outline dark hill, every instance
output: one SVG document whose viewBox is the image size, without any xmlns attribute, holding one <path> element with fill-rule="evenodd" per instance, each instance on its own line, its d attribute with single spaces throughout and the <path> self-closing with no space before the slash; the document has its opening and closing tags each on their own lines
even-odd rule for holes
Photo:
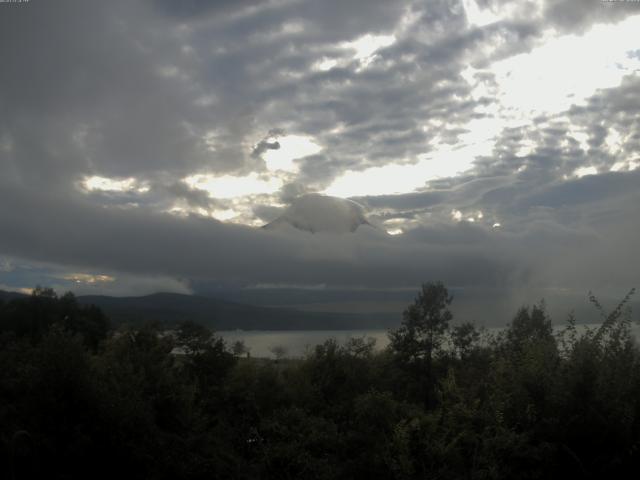
<svg viewBox="0 0 640 480">
<path fill-rule="evenodd" d="M 92 304 L 100 307 L 115 325 L 124 323 L 134 325 L 150 322 L 157 322 L 174 325 L 182 321 L 189 320 L 205 325 L 216 330 L 324 330 L 385 328 L 395 326 L 401 319 L 382 314 L 364 314 L 307 312 L 283 308 L 275 308 L 250 305 L 201 296 L 170 293 L 159 293 L 150 295 L 135 297 L 117 297 L 94 295 L 76 297 L 81 304 Z M 24 293 L 0 291 L 0 300 L 5 301 L 28 297 Z"/>
<path fill-rule="evenodd" d="M 0 301 L 2 301 L 7 302 L 15 299 L 26 298 L 27 296 L 28 295 L 22 293 L 16 292 L 12 292 L 0 290 Z"/>
<path fill-rule="evenodd" d="M 123 323 L 136 324 L 151 321 L 173 324 L 186 320 L 194 321 L 218 330 L 300 330 L 386 328 L 394 325 L 394 321 L 387 315 L 376 315 L 306 312 L 282 308 L 261 307 L 200 296 L 165 293 L 160 293 L 146 296 L 136 297 L 78 296 L 81 303 L 98 305 L 115 324 Z"/>
</svg>

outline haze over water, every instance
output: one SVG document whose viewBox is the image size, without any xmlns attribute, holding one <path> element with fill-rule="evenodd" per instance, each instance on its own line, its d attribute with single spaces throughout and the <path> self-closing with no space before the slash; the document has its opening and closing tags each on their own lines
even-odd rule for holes
<svg viewBox="0 0 640 480">
<path fill-rule="evenodd" d="M 283 347 L 286 353 L 284 357 L 293 358 L 298 358 L 312 352 L 314 347 L 330 339 L 335 339 L 339 344 L 343 344 L 351 338 L 372 338 L 376 341 L 375 346 L 376 350 L 383 350 L 389 343 L 388 330 L 374 329 L 370 330 L 326 330 L 304 331 L 221 331 L 216 333 L 226 341 L 229 347 L 236 341 L 243 341 L 249 350 L 252 357 L 267 358 L 276 358 L 271 349 L 275 347 Z M 582 334 L 587 328 L 596 329 L 600 324 L 576 325 L 577 332 Z M 640 325 L 632 322 L 631 330 L 636 340 L 640 339 Z M 485 329 L 485 332 L 494 336 L 505 329 L 493 327 Z M 557 324 L 554 328 L 555 333 L 561 332 L 566 326 Z"/>
</svg>

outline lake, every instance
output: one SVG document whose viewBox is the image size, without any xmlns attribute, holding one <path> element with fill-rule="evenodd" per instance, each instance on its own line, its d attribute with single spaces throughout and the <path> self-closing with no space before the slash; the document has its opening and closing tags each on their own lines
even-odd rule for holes
<svg viewBox="0 0 640 480">
<path fill-rule="evenodd" d="M 371 330 L 273 330 L 269 331 L 255 330 L 230 330 L 215 332 L 221 336 L 230 347 L 235 341 L 240 340 L 249 348 L 252 357 L 274 358 L 274 354 L 270 351 L 274 347 L 284 347 L 285 357 L 303 357 L 309 350 L 331 338 L 335 339 L 339 344 L 343 344 L 350 338 L 358 338 L 367 337 L 376 339 L 376 349 L 383 349 L 390 343 L 387 334 L 388 330 L 382 329 L 373 329 Z M 640 338 L 640 326 L 632 323 L 631 330 L 636 338 Z M 597 328 L 600 324 L 577 325 L 578 332 L 587 328 Z M 486 328 L 487 333 L 494 334 L 500 332 L 504 327 Z M 565 325 L 554 325 L 554 331 L 561 331 Z"/>
<path fill-rule="evenodd" d="M 376 339 L 376 348 L 383 348 L 388 345 L 387 330 L 322 330 L 300 331 L 221 331 L 217 332 L 229 345 L 241 339 L 250 350 L 251 356 L 273 358 L 274 356 L 270 349 L 276 346 L 283 347 L 286 352 L 286 357 L 302 357 L 309 350 L 333 337 L 341 344 L 352 338 L 370 337 Z"/>
<path fill-rule="evenodd" d="M 388 330 L 384 329 L 362 330 L 333 330 L 281 331 L 244 331 L 240 330 L 215 332 L 231 346 L 235 341 L 242 340 L 249 349 L 252 357 L 275 358 L 271 351 L 272 347 L 284 347 L 285 357 L 303 357 L 309 350 L 331 338 L 336 339 L 339 344 L 343 344 L 350 338 L 358 338 L 367 337 L 376 339 L 376 349 L 384 349 L 389 343 Z M 636 339 L 640 338 L 640 325 L 632 324 L 631 329 Z M 597 328 L 599 324 L 576 325 L 579 332 L 587 328 Z M 486 328 L 487 333 L 497 333 L 505 328 L 503 327 Z M 565 325 L 555 325 L 554 330 L 559 331 L 563 329 Z"/>
</svg>

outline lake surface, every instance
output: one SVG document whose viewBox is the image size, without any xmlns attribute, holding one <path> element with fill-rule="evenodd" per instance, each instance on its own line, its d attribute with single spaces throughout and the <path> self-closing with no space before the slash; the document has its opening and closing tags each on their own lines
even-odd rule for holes
<svg viewBox="0 0 640 480">
<path fill-rule="evenodd" d="M 283 347 L 286 352 L 285 357 L 302 357 L 311 349 L 331 338 L 336 339 L 341 345 L 350 338 L 358 338 L 367 337 L 376 339 L 376 348 L 381 349 L 388 345 L 387 330 L 323 330 L 301 331 L 221 331 L 217 332 L 229 345 L 241 339 L 250 350 L 251 356 L 258 357 L 275 358 L 270 349 L 274 347 Z"/>
<path fill-rule="evenodd" d="M 243 341 L 253 357 L 274 358 L 275 354 L 270 350 L 275 347 L 284 347 L 285 357 L 302 357 L 316 346 L 332 338 L 342 345 L 350 338 L 374 338 L 376 342 L 376 349 L 384 349 L 389 343 L 388 330 L 384 329 L 362 330 L 330 330 L 284 331 L 244 331 L 240 330 L 215 332 L 231 346 L 234 342 L 239 340 Z M 640 339 L 640 325 L 632 324 L 630 328 L 636 339 Z M 597 328 L 600 324 L 577 325 L 578 333 L 588 328 Z M 501 331 L 504 327 L 486 328 L 488 334 L 495 334 Z M 563 329 L 565 325 L 555 325 L 554 330 L 559 331 Z"/>
</svg>

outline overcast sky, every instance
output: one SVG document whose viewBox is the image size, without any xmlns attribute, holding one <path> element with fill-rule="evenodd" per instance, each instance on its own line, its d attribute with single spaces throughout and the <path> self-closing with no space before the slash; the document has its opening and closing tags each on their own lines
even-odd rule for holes
<svg viewBox="0 0 640 480">
<path fill-rule="evenodd" d="M 19 289 L 41 284 L 82 292 L 133 294 L 161 291 L 196 292 L 196 285 L 411 288 L 426 280 L 442 280 L 453 287 L 536 287 L 562 291 L 607 291 L 622 294 L 640 280 L 640 3 L 587 0 L 468 0 L 398 1 L 380 0 L 54 1 L 0 3 L 0 288 Z M 279 216 L 294 199 L 311 192 L 357 201 L 374 227 L 343 234 L 259 229 Z"/>
</svg>

